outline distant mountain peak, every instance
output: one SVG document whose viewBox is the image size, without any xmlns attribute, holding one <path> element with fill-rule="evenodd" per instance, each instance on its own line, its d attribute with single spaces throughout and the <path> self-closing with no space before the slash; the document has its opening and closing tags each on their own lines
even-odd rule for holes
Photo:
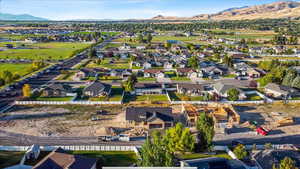
<svg viewBox="0 0 300 169">
<path fill-rule="evenodd" d="M 5 20 L 20 21 L 44 21 L 49 19 L 38 17 L 37 17 L 27 14 L 19 14 L 15 15 L 17 14 L 0 13 L 0 20 Z"/>
<path fill-rule="evenodd" d="M 260 5 L 230 8 L 219 12 L 214 14 L 203 14 L 197 15 L 193 17 L 179 18 L 181 17 L 168 17 L 160 15 L 156 17 L 152 18 L 155 20 L 173 20 L 177 19 L 190 20 L 230 20 L 261 19 L 266 19 L 285 18 L 289 18 L 300 17 L 300 2 L 294 1 L 279 1 L 271 3 Z"/>
</svg>

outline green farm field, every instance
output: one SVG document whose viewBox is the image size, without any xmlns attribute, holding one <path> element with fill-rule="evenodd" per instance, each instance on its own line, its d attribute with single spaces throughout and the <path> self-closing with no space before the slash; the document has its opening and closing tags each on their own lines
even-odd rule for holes
<svg viewBox="0 0 300 169">
<path fill-rule="evenodd" d="M 29 70 L 29 68 L 33 65 L 31 64 L 16 64 L 6 63 L 2 63 L 4 64 L 0 64 L 0 73 L 4 71 L 11 71 L 9 72 L 20 74 L 18 75 L 23 76 L 29 73 L 30 73 Z"/>
<path fill-rule="evenodd" d="M 52 60 L 57 60 L 66 59 L 70 57 L 74 54 L 75 51 L 83 49 L 88 47 L 92 44 L 82 43 L 74 43 L 53 42 L 49 43 L 43 43 L 29 44 L 25 44 L 25 47 L 29 49 L 12 49 L 1 51 L 0 52 L 0 58 L 5 59 L 24 59 L 43 60 L 49 59 Z"/>
</svg>

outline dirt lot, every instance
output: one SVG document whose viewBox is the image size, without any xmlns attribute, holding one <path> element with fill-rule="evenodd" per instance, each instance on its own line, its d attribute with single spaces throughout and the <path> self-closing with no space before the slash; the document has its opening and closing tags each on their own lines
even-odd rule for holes
<svg viewBox="0 0 300 169">
<path fill-rule="evenodd" d="M 125 112 L 126 106 L 110 105 L 112 106 L 40 106 L 18 106 L 4 115 L 0 116 L 0 126 L 1 130 L 9 131 L 10 132 L 26 134 L 36 136 L 93 136 L 106 135 L 108 131 L 104 129 L 112 127 L 116 130 L 109 130 L 118 133 L 128 130 L 126 127 L 125 118 Z M 183 117 L 179 114 L 182 106 L 173 106 L 173 113 L 176 113 L 175 118 L 177 121 L 181 121 Z M 152 105 L 135 105 L 133 106 L 150 106 Z M 164 107 L 169 105 L 160 105 Z M 130 107 L 134 105 L 126 105 Z"/>
<path fill-rule="evenodd" d="M 109 127 L 113 126 L 118 127 L 123 127 L 124 118 L 124 114 L 121 106 L 103 106 L 99 107 L 93 106 L 54 106 L 56 107 L 44 106 L 24 107 L 18 106 L 8 113 L 0 117 L 0 126 L 2 130 L 19 133 L 38 136 L 94 136 L 97 132 L 102 131 L 102 127 Z M 99 115 L 98 116 L 96 112 L 100 110 L 104 110 L 104 114 Z M 93 117 L 95 121 L 91 121 Z"/>
<path fill-rule="evenodd" d="M 256 121 L 259 126 L 262 125 L 269 125 L 273 123 L 274 123 L 274 116 L 271 112 L 276 112 L 281 113 L 285 116 L 290 116 L 294 117 L 295 124 L 281 127 L 274 128 L 273 131 L 279 134 L 300 134 L 300 104 L 285 104 L 278 103 L 274 104 L 271 104 L 255 106 L 251 105 L 247 106 L 235 106 L 236 110 L 238 111 L 241 116 L 241 123 L 248 121 Z"/>
</svg>

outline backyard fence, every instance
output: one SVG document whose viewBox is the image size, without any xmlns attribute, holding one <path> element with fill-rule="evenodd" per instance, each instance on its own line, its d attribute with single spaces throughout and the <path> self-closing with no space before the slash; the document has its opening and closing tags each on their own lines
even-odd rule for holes
<svg viewBox="0 0 300 169">
<path fill-rule="evenodd" d="M 133 151 L 136 153 L 138 153 L 138 147 L 134 146 L 111 146 L 109 145 L 105 146 L 87 145 L 73 145 L 75 146 L 69 145 L 71 146 L 40 146 L 40 149 L 43 151 L 52 151 L 55 149 L 60 147 L 61 148 L 68 151 Z M 26 151 L 32 146 L 0 146 L 0 151 Z"/>
<path fill-rule="evenodd" d="M 206 105 L 215 104 L 263 104 L 266 102 L 263 100 L 259 100 L 261 101 L 171 101 L 171 104 L 208 104 Z"/>
<path fill-rule="evenodd" d="M 15 105 L 121 105 L 122 103 L 122 101 L 15 101 Z"/>
</svg>

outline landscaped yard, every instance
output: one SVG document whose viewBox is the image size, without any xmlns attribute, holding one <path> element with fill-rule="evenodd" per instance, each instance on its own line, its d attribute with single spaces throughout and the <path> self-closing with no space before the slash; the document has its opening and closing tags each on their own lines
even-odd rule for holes
<svg viewBox="0 0 300 169">
<path fill-rule="evenodd" d="M 137 161 L 137 157 L 135 153 L 134 152 L 118 151 L 70 151 L 69 153 L 78 155 L 82 155 L 87 157 L 96 158 L 100 158 L 104 161 L 103 166 L 129 166 L 133 164 Z"/>
<path fill-rule="evenodd" d="M 176 81 L 191 81 L 191 79 L 187 77 L 172 77 L 171 80 Z"/>
<path fill-rule="evenodd" d="M 256 94 L 250 94 L 248 95 L 247 96 L 247 100 L 254 101 L 263 100 L 261 97 Z"/>
<path fill-rule="evenodd" d="M 144 102 L 167 102 L 169 101 L 166 95 L 140 95 L 142 96 L 128 95 L 129 94 L 125 95 L 124 102 L 128 102 L 127 103 L 131 101 Z"/>
<path fill-rule="evenodd" d="M 3 168 L 15 165 L 20 163 L 20 162 L 22 158 L 25 153 L 26 152 L 12 152 L 4 151 L 0 151 L 0 168 Z"/>
<path fill-rule="evenodd" d="M 50 43 L 43 43 L 29 44 L 25 45 L 27 49 L 11 49 L 3 51 L 0 51 L 0 58 L 5 59 L 24 59 L 43 60 L 48 59 L 53 60 L 57 60 L 66 59 L 70 57 L 74 54 L 75 51 L 83 49 L 88 47 L 92 44 L 84 43 L 72 43 L 56 42 L 52 42 Z"/>
<path fill-rule="evenodd" d="M 38 97 L 34 100 L 39 101 L 70 101 L 74 98 L 72 97 Z"/>
<path fill-rule="evenodd" d="M 91 62 L 85 67 L 92 68 L 99 68 L 116 69 L 129 69 L 130 67 L 129 61 L 126 59 L 122 59 L 115 61 L 112 63 L 111 64 L 110 59 L 103 59 L 100 64 L 97 64 L 93 62 Z"/>
<path fill-rule="evenodd" d="M 149 81 L 156 81 L 156 78 L 153 78 L 141 77 L 136 78 L 138 79 L 138 82 Z"/>
<path fill-rule="evenodd" d="M 175 92 L 169 92 L 169 96 L 172 101 L 204 101 L 204 97 L 202 96 L 190 96 L 182 94 Z"/>
<path fill-rule="evenodd" d="M 89 101 L 120 101 L 124 98 L 122 96 L 123 94 L 123 89 L 120 87 L 116 86 L 112 86 L 111 93 L 109 97 L 101 97 L 93 98 L 89 98 Z"/>
<path fill-rule="evenodd" d="M 216 157 L 230 159 L 232 158 L 225 152 L 216 152 L 218 153 L 214 155 L 212 154 L 206 154 L 200 153 L 186 154 L 180 155 L 179 158 L 185 160 L 193 159 L 202 158 Z"/>
</svg>

